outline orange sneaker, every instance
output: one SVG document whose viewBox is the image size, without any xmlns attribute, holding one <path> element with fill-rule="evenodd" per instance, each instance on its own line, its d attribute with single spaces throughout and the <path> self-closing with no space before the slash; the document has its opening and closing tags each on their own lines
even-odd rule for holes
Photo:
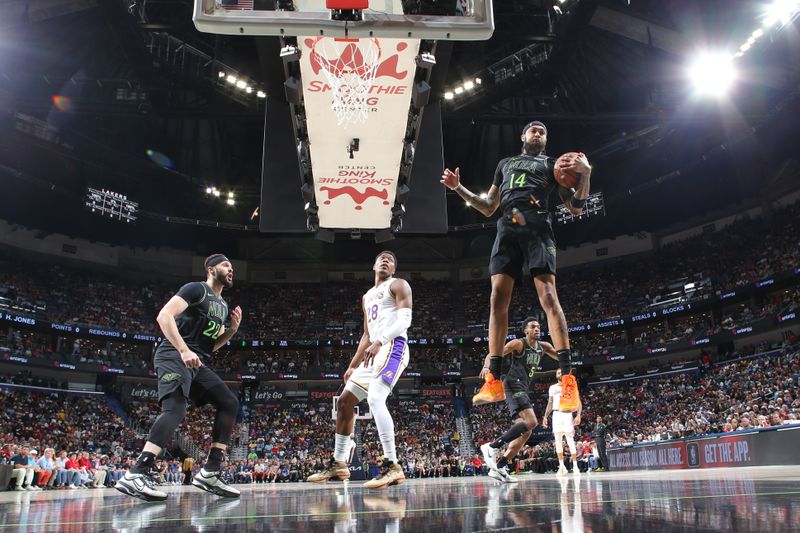
<svg viewBox="0 0 800 533">
<path fill-rule="evenodd" d="M 481 405 L 505 400 L 505 393 L 502 381 L 495 379 L 493 375 L 490 373 L 485 377 L 485 382 L 481 389 L 477 394 L 473 396 L 473 405 Z"/>
<path fill-rule="evenodd" d="M 579 394 L 576 378 L 570 373 L 562 376 L 561 389 L 562 387 L 559 410 L 565 412 L 573 412 L 577 410 L 580 403 Z"/>
</svg>

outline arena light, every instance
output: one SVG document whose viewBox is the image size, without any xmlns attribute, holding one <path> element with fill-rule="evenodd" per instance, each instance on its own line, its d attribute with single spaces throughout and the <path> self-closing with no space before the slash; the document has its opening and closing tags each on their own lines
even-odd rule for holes
<svg viewBox="0 0 800 533">
<path fill-rule="evenodd" d="M 736 71 L 733 62 L 734 57 L 726 53 L 714 53 L 708 52 L 700 55 L 692 62 L 687 70 L 687 76 L 694 86 L 698 94 L 702 95 L 720 97 L 726 93 L 736 79 Z"/>
<path fill-rule="evenodd" d="M 444 99 L 447 100 L 453 100 L 454 98 L 454 94 L 452 91 L 448 91 L 444 93 Z"/>
<path fill-rule="evenodd" d="M 226 202 L 229 206 L 233 206 L 235 205 L 235 201 L 234 198 L 231 198 L 229 197 Z"/>
<path fill-rule="evenodd" d="M 475 84 L 480 85 L 482 84 L 482 79 L 480 78 L 475 78 Z"/>
<path fill-rule="evenodd" d="M 463 88 L 467 90 L 471 90 L 473 89 L 475 85 L 473 81 L 466 81 L 463 86 L 465 87 Z"/>
<path fill-rule="evenodd" d="M 236 77 L 232 75 L 228 75 L 226 79 L 228 83 L 236 85 L 235 84 L 237 83 L 237 79 Z"/>
<path fill-rule="evenodd" d="M 238 80 L 236 83 L 236 87 L 240 89 L 244 89 L 247 85 L 245 81 L 241 80 Z"/>
<path fill-rule="evenodd" d="M 212 194 L 216 197 L 220 197 L 221 193 L 218 189 L 214 188 L 212 190 Z"/>
<path fill-rule="evenodd" d="M 463 87 L 457 87 L 454 89 L 454 93 L 457 95 L 459 95 L 463 93 L 464 91 Z"/>
<path fill-rule="evenodd" d="M 800 0 L 776 0 L 766 9 L 766 16 L 763 23 L 764 27 L 770 28 L 779 22 L 783 26 L 788 25 L 800 11 Z"/>
<path fill-rule="evenodd" d="M 485 192 L 483 192 L 479 195 L 481 199 L 486 199 L 488 198 L 488 194 Z"/>
<path fill-rule="evenodd" d="M 250 93 L 254 92 L 253 91 L 252 87 L 248 86 L 245 89 L 246 93 L 250 94 Z"/>
<path fill-rule="evenodd" d="M 219 71 L 218 76 L 220 78 L 225 78 L 225 72 L 221 71 Z"/>
<path fill-rule="evenodd" d="M 266 93 L 263 91 L 259 90 L 257 93 L 257 97 L 260 98 L 266 98 Z"/>
</svg>

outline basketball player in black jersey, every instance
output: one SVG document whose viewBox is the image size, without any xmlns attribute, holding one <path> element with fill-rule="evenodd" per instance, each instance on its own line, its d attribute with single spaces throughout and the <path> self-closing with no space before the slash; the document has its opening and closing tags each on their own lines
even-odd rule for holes
<svg viewBox="0 0 800 533">
<path fill-rule="evenodd" d="M 496 440 L 481 446 L 481 452 L 488 467 L 490 476 L 502 482 L 515 483 L 516 479 L 509 476 L 507 466 L 516 456 L 525 444 L 538 423 L 529 394 L 530 379 L 536 372 L 541 362 L 542 356 L 546 355 L 557 361 L 558 357 L 555 348 L 549 343 L 540 341 L 541 327 L 537 319 L 527 318 L 524 323 L 524 338 L 510 341 L 504 346 L 503 353 L 511 359 L 509 369 L 503 380 L 507 405 L 515 424 Z M 480 377 L 484 378 L 489 372 L 490 356 L 487 355 Z M 497 455 L 503 446 L 508 446 L 498 461 Z M 520 434 L 518 428 L 525 428 Z"/>
<path fill-rule="evenodd" d="M 239 409 L 238 399 L 218 375 L 207 366 L 212 354 L 226 344 L 238 330 L 242 315 L 239 306 L 229 313 L 228 305 L 221 297 L 222 290 L 233 286 L 233 265 L 223 254 L 214 254 L 205 260 L 207 276 L 206 282 L 192 282 L 185 285 L 167 302 L 158 315 L 157 320 L 165 338 L 157 348 L 154 358 L 155 368 L 158 378 L 158 396 L 162 411 L 153 424 L 142 453 L 135 464 L 116 484 L 115 488 L 123 493 L 149 501 L 163 501 L 168 494 L 155 488 L 149 476 L 154 461 L 184 419 L 189 398 L 198 407 L 210 402 L 216 409 L 211 448 L 206 463 L 191 484 L 219 496 L 239 497 L 239 491 L 225 484 L 220 477 L 221 465 Z M 230 327 L 226 330 L 224 325 L 230 314 Z"/>
<path fill-rule="evenodd" d="M 547 141 L 547 130 L 544 124 L 535 120 L 524 127 L 521 138 L 523 145 L 521 154 L 501 160 L 496 170 L 493 183 L 485 198 L 473 193 L 460 184 L 460 169 L 456 168 L 455 173 L 445 168 L 441 182 L 461 196 L 472 207 L 489 218 L 500 206 L 502 214 L 497 224 L 497 234 L 490 260 L 490 271 L 492 287 L 489 326 L 489 340 L 490 372 L 494 379 L 498 376 L 503 347 L 508 331 L 508 311 L 514 284 L 521 276 L 523 264 L 527 264 L 537 292 L 540 303 L 547 316 L 549 331 L 558 355 L 559 366 L 562 371 L 562 408 L 570 410 L 577 408 L 579 399 L 576 381 L 570 373 L 570 350 L 566 320 L 556 292 L 556 248 L 549 205 L 550 193 L 557 187 L 562 202 L 574 214 L 581 214 L 590 190 L 591 167 L 584 154 L 562 161 L 559 168 L 575 171 L 582 178 L 576 191 L 559 187 L 553 173 L 555 161 L 544 153 Z"/>
</svg>

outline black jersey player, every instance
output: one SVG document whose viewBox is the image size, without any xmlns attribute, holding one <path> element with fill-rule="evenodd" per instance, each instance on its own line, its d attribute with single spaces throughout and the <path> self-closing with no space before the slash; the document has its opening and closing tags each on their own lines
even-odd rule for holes
<svg viewBox="0 0 800 533">
<path fill-rule="evenodd" d="M 515 482 L 516 480 L 508 475 L 507 464 L 514 459 L 528 439 L 538 423 L 529 394 L 530 380 L 537 370 L 544 354 L 557 361 L 557 352 L 551 344 L 540 340 L 541 327 L 537 319 L 529 318 L 525 320 L 524 338 L 512 340 L 505 345 L 503 352 L 510 361 L 509 369 L 504 378 L 505 400 L 514 423 L 510 429 L 494 441 L 481 446 L 481 451 L 489 469 L 489 475 L 502 482 Z M 489 356 L 487 356 L 480 377 L 485 377 L 489 371 Z M 504 445 L 508 447 L 498 461 L 497 454 Z"/>
<path fill-rule="evenodd" d="M 585 155 L 561 159 L 560 168 L 574 171 L 580 175 L 580 184 L 575 191 L 558 186 L 554 176 L 555 161 L 544 153 L 547 141 L 547 128 L 537 120 L 525 125 L 521 138 L 523 143 L 522 154 L 500 160 L 491 187 L 485 197 L 472 193 L 460 183 L 460 169 L 456 168 L 455 173 L 445 168 L 441 183 L 453 190 L 479 212 L 489 217 L 500 207 L 502 214 L 497 224 L 497 234 L 490 261 L 490 271 L 492 287 L 489 326 L 489 351 L 492 379 L 496 378 L 508 329 L 508 311 L 515 280 L 519 279 L 525 263 L 534 282 L 540 303 L 547 316 L 550 336 L 558 353 L 559 366 L 562 371 L 562 409 L 575 409 L 579 403 L 577 384 L 570 372 L 570 356 L 567 323 L 556 292 L 556 248 L 548 202 L 551 192 L 557 188 L 561 199 L 574 215 L 582 211 L 589 193 L 591 168 Z"/>
<path fill-rule="evenodd" d="M 136 463 L 115 485 L 120 492 L 149 501 L 165 500 L 168 494 L 155 488 L 149 477 L 149 472 L 156 458 L 185 417 L 188 400 L 199 406 L 210 402 L 216 410 L 212 431 L 212 444 L 206 463 L 191 483 L 197 487 L 220 496 L 239 497 L 239 491 L 225 484 L 220 477 L 221 465 L 239 409 L 238 399 L 218 375 L 207 366 L 212 353 L 222 347 L 237 331 L 241 321 L 241 309 L 237 306 L 231 313 L 220 292 L 233 285 L 233 265 L 223 254 L 214 254 L 205 260 L 207 278 L 205 282 L 192 282 L 185 285 L 169 300 L 159 313 L 157 320 L 165 338 L 155 351 L 154 362 L 158 380 L 158 396 L 162 411 L 154 422 L 143 450 Z M 230 315 L 230 327 L 226 330 L 224 325 Z"/>
</svg>

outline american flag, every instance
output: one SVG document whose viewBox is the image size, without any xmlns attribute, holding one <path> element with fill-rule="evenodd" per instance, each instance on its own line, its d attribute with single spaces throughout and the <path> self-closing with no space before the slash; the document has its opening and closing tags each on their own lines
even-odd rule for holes
<svg viewBox="0 0 800 533">
<path fill-rule="evenodd" d="M 220 4 L 223 9 L 228 10 L 254 10 L 254 0 L 220 0 Z"/>
</svg>

